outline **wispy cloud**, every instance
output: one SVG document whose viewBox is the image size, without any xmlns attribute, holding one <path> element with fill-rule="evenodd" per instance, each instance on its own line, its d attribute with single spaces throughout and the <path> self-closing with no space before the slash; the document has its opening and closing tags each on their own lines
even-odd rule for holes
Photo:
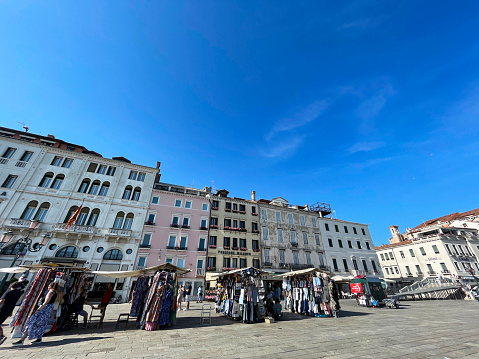
<svg viewBox="0 0 479 359">
<path fill-rule="evenodd" d="M 291 136 L 287 138 L 282 138 L 282 139 L 271 144 L 266 148 L 261 151 L 261 156 L 268 158 L 286 158 L 290 157 L 295 154 L 299 146 L 304 142 L 305 136 Z"/>
<path fill-rule="evenodd" d="M 351 146 L 348 150 L 349 154 L 351 154 L 359 152 L 368 152 L 385 146 L 386 144 L 385 142 L 379 141 L 377 142 L 358 142 Z"/>
</svg>

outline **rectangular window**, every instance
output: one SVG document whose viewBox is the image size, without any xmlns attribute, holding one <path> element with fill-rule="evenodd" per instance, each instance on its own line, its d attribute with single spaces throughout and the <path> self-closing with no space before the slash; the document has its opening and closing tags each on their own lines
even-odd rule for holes
<svg viewBox="0 0 479 359">
<path fill-rule="evenodd" d="M 350 240 L 348 240 L 348 246 L 351 250 L 353 248 L 352 243 L 352 241 Z"/>
<path fill-rule="evenodd" d="M 292 252 L 293 256 L 293 264 L 297 264 L 296 265 L 300 264 L 299 257 L 299 252 L 295 251 Z"/>
<path fill-rule="evenodd" d="M 239 223 L 239 228 L 244 229 L 246 228 L 245 221 L 240 220 Z"/>
<path fill-rule="evenodd" d="M 280 211 L 276 211 L 275 213 L 276 217 L 276 222 L 281 223 L 281 213 Z"/>
<path fill-rule="evenodd" d="M 386 267 L 385 269 L 387 274 L 389 275 L 389 269 Z"/>
<path fill-rule="evenodd" d="M 334 225 L 335 227 L 335 231 L 338 232 L 339 232 L 339 228 L 338 225 Z"/>
<path fill-rule="evenodd" d="M 253 222 L 251 223 L 252 227 L 252 231 L 255 233 L 259 232 L 258 228 L 258 224 L 257 222 Z"/>
<path fill-rule="evenodd" d="M 341 239 L 338 239 L 338 242 L 339 248 L 343 248 L 343 244 Z"/>
<path fill-rule="evenodd" d="M 192 202 L 190 201 L 185 201 L 185 208 L 187 209 L 191 209 L 192 205 Z"/>
<path fill-rule="evenodd" d="M 240 248 L 247 248 L 246 241 L 246 239 L 242 238 L 240 240 Z"/>
<path fill-rule="evenodd" d="M 211 270 L 215 270 L 216 268 L 216 257 L 208 257 L 208 269 Z"/>
<path fill-rule="evenodd" d="M 312 222 L 312 225 L 315 229 L 317 227 L 317 223 L 316 218 L 313 217 L 311 218 Z"/>
<path fill-rule="evenodd" d="M 263 240 L 269 240 L 269 231 L 267 227 L 263 227 L 262 230 Z"/>
<path fill-rule="evenodd" d="M 237 203 L 233 203 L 233 211 L 238 212 L 238 204 Z"/>
<path fill-rule="evenodd" d="M 359 241 L 357 241 L 357 247 L 358 249 L 362 249 L 361 244 L 361 242 Z"/>
<path fill-rule="evenodd" d="M 71 168 L 72 162 L 73 164 L 73 159 L 67 158 L 63 161 L 62 167 L 67 168 Z"/>
<path fill-rule="evenodd" d="M 230 237 L 224 237 L 223 246 L 225 248 L 230 248 L 231 244 L 230 243 Z"/>
<path fill-rule="evenodd" d="M 405 255 L 403 251 L 400 251 L 400 254 L 401 258 L 405 258 Z"/>
<path fill-rule="evenodd" d="M 307 232 L 302 232 L 302 235 L 304 244 L 308 244 L 308 236 Z"/>
<path fill-rule="evenodd" d="M 282 229 L 277 229 L 277 232 L 278 242 L 283 242 L 283 233 Z"/>
<path fill-rule="evenodd" d="M 410 252 L 411 257 L 415 257 L 415 253 L 414 253 L 413 249 L 409 249 L 409 254 Z"/>
<path fill-rule="evenodd" d="M 140 267 L 144 267 L 146 263 L 146 257 L 139 257 L 138 260 L 137 266 Z"/>
<path fill-rule="evenodd" d="M 187 241 L 188 237 L 186 236 L 181 236 L 180 241 L 180 249 L 182 250 L 186 250 L 187 248 Z"/>
<path fill-rule="evenodd" d="M 224 221 L 224 225 L 225 229 L 229 229 L 226 227 L 231 227 L 232 225 L 232 220 L 228 218 L 225 218 Z"/>
<path fill-rule="evenodd" d="M 267 214 L 267 210 L 265 209 L 261 209 L 261 218 L 265 220 L 267 220 L 268 219 Z"/>
<path fill-rule="evenodd" d="M 300 215 L 300 222 L 303 227 L 305 224 L 305 219 L 304 215 Z"/>
<path fill-rule="evenodd" d="M 419 265 L 415 265 L 417 274 L 419 275 L 423 274 L 422 273 L 421 269 Z"/>
<path fill-rule="evenodd" d="M 380 254 L 381 261 L 384 261 L 385 260 L 384 255 L 385 254 L 381 253 Z"/>
<path fill-rule="evenodd" d="M 339 271 L 337 261 L 335 258 L 332 258 L 333 267 L 335 272 L 338 272 Z"/>
<path fill-rule="evenodd" d="M 427 265 L 429 275 L 430 274 L 435 274 L 434 270 L 433 269 L 431 264 L 427 263 L 426 265 Z"/>
<path fill-rule="evenodd" d="M 238 258 L 232 258 L 232 262 L 231 264 L 232 268 L 236 268 L 234 269 L 238 268 Z"/>
<path fill-rule="evenodd" d="M 136 180 L 138 173 L 137 171 L 130 171 L 129 179 L 134 180 Z"/>
<path fill-rule="evenodd" d="M 348 233 L 348 229 L 347 226 L 344 226 L 344 229 L 345 233 Z"/>
<path fill-rule="evenodd" d="M 343 265 L 346 272 L 350 271 L 349 270 L 348 266 L 347 259 L 343 259 Z"/>
<path fill-rule="evenodd" d="M 391 260 L 394 260 L 393 252 L 390 252 L 389 255 Z"/>
<path fill-rule="evenodd" d="M 357 231 L 355 227 L 351 227 L 353 228 L 353 233 L 356 234 L 357 234 Z"/>
<path fill-rule="evenodd" d="M 424 248 L 422 247 L 420 247 L 420 251 L 423 256 L 427 255 L 426 254 L 426 252 Z"/>
<path fill-rule="evenodd" d="M 7 188 L 12 188 L 14 184 L 18 177 L 19 176 L 9 175 L 8 176 L 4 182 L 2 186 L 2 187 Z"/>
<path fill-rule="evenodd" d="M 361 228 L 362 234 L 365 235 L 366 235 L 365 230 L 364 228 Z"/>
<path fill-rule="evenodd" d="M 252 240 L 252 249 L 255 250 L 259 250 L 259 241 L 257 240 Z"/>
<path fill-rule="evenodd" d="M 206 229 L 207 227 L 207 219 L 203 219 L 205 218 L 201 219 L 201 221 L 200 228 L 202 229 Z"/>
<path fill-rule="evenodd" d="M 369 242 L 365 242 L 365 243 L 367 250 L 371 250 L 371 248 Z"/>
<path fill-rule="evenodd" d="M 254 268 L 258 268 L 260 267 L 260 263 L 259 259 L 257 259 L 253 258 L 252 263 Z"/>
<path fill-rule="evenodd" d="M 432 248 L 435 254 L 439 254 L 439 251 L 437 246 L 435 245 L 433 245 Z"/>
<path fill-rule="evenodd" d="M 109 166 L 108 170 L 106 174 L 106 175 L 113 176 L 114 176 L 115 170 L 116 172 L 116 167 L 110 166 Z"/>
<path fill-rule="evenodd" d="M 170 235 L 169 238 L 168 245 L 168 249 L 174 249 L 176 246 L 176 241 L 177 237 L 174 235 Z"/>
<path fill-rule="evenodd" d="M 377 269 L 375 261 L 371 259 L 371 262 L 374 272 L 377 272 Z"/>
<path fill-rule="evenodd" d="M 367 263 L 365 259 L 362 260 L 363 267 L 365 271 L 368 271 Z"/>
<path fill-rule="evenodd" d="M 166 257 L 165 259 L 165 263 L 168 263 L 173 264 L 173 259 L 175 258 L 171 257 Z"/>
<path fill-rule="evenodd" d="M 146 175 L 146 173 L 140 172 L 138 174 L 137 180 L 140 181 L 144 182 Z"/>
<path fill-rule="evenodd" d="M 177 266 L 181 268 L 184 268 L 185 264 L 185 258 L 177 258 Z"/>
<path fill-rule="evenodd" d="M 103 165 L 100 165 L 97 171 L 98 174 L 106 174 L 107 166 Z"/>
<path fill-rule="evenodd" d="M 398 267 L 394 267 L 396 274 L 400 274 L 399 273 Z"/>
<path fill-rule="evenodd" d="M 328 238 L 329 247 L 333 247 L 333 240 L 330 238 Z"/>
<path fill-rule="evenodd" d="M 296 232 L 294 231 L 290 231 L 291 242 L 293 243 L 297 243 L 296 234 Z"/>
<path fill-rule="evenodd" d="M 319 234 L 317 233 L 315 233 L 314 236 L 316 245 L 321 245 L 320 238 Z"/>
<path fill-rule="evenodd" d="M 20 160 L 26 162 L 28 162 L 31 158 L 33 154 L 33 152 L 27 151 L 25 151 Z"/>
<path fill-rule="evenodd" d="M 180 217 L 177 215 L 173 215 L 172 218 L 172 222 L 171 222 L 172 224 L 177 226 L 179 225 L 179 221 Z"/>
<path fill-rule="evenodd" d="M 96 167 L 97 169 L 98 164 L 94 163 L 90 163 L 89 168 L 88 166 L 87 172 L 90 172 L 95 173 L 96 171 Z"/>
<path fill-rule="evenodd" d="M 63 157 L 55 156 L 51 164 L 51 165 L 56 166 L 60 166 L 63 160 Z"/>
<path fill-rule="evenodd" d="M 279 251 L 279 260 L 280 264 L 284 264 L 285 262 L 285 250 L 281 249 Z"/>
<path fill-rule="evenodd" d="M 187 226 L 189 226 L 190 218 L 188 217 L 183 217 L 183 221 L 182 225 L 185 226 L 189 227 Z"/>
<path fill-rule="evenodd" d="M 240 204 L 239 207 L 240 213 L 246 213 L 246 208 L 244 204 Z"/>
<path fill-rule="evenodd" d="M 199 251 L 203 251 L 206 250 L 206 238 L 199 238 L 199 242 L 198 249 Z"/>
<path fill-rule="evenodd" d="M 318 251 L 318 258 L 320 265 L 320 267 L 323 267 L 324 265 L 324 261 L 322 253 L 319 253 Z"/>
<path fill-rule="evenodd" d="M 155 196 L 151 198 L 153 199 L 152 200 L 151 203 L 154 204 L 158 204 L 159 202 L 159 197 Z"/>
<path fill-rule="evenodd" d="M 209 241 L 209 245 L 212 246 L 216 246 L 217 244 L 217 236 L 210 236 Z"/>
<path fill-rule="evenodd" d="M 238 249 L 238 238 L 233 238 L 232 241 L 232 248 L 234 249 Z"/>
<path fill-rule="evenodd" d="M 231 211 L 231 203 L 229 202 L 225 202 L 225 210 L 230 211 Z"/>
<path fill-rule="evenodd" d="M 270 250 L 268 249 L 264 249 L 264 259 L 265 263 L 267 263 L 271 264 L 270 254 Z"/>
<path fill-rule="evenodd" d="M 406 271 L 408 276 L 412 276 L 412 274 L 410 270 L 409 266 L 405 266 Z"/>
<path fill-rule="evenodd" d="M 150 246 L 151 238 L 151 233 L 145 233 L 143 237 L 143 239 L 141 245 L 142 246 L 146 247 L 147 246 L 149 247 Z"/>
<path fill-rule="evenodd" d="M 179 199 L 176 199 L 175 202 L 174 206 L 177 207 L 181 207 L 182 203 L 183 202 Z"/>
<path fill-rule="evenodd" d="M 292 213 L 288 213 L 288 220 L 289 224 L 294 224 L 294 220 L 293 215 Z"/>
<path fill-rule="evenodd" d="M 384 253 L 384 255 L 387 261 L 388 259 L 389 261 L 389 257 L 388 253 Z"/>
<path fill-rule="evenodd" d="M 213 200 L 212 203 L 212 208 L 214 209 L 218 209 L 219 207 L 219 201 L 215 200 Z"/>
<path fill-rule="evenodd" d="M 311 254 L 310 252 L 305 252 L 306 258 L 306 264 L 308 265 L 312 265 Z"/>
<path fill-rule="evenodd" d="M 147 224 L 154 224 L 155 222 L 156 215 L 151 213 L 149 215 L 148 213 Z"/>
<path fill-rule="evenodd" d="M 208 211 L 208 203 L 202 203 L 202 210 L 204 211 Z"/>
<path fill-rule="evenodd" d="M 448 273 L 448 270 L 445 264 L 446 263 L 440 263 L 443 273 Z"/>
<path fill-rule="evenodd" d="M 329 228 L 329 224 L 327 223 L 325 223 L 325 227 L 326 231 L 327 231 L 331 230 Z"/>
<path fill-rule="evenodd" d="M 358 271 L 359 270 L 358 265 L 356 259 L 352 259 L 354 270 Z"/>
<path fill-rule="evenodd" d="M 256 213 L 256 206 L 252 206 L 251 208 L 252 212 L 250 213 Z"/>
<path fill-rule="evenodd" d="M 15 148 L 8 147 L 6 151 L 4 153 L 2 157 L 5 158 L 9 159 L 12 158 L 12 157 L 16 150 Z"/>
</svg>

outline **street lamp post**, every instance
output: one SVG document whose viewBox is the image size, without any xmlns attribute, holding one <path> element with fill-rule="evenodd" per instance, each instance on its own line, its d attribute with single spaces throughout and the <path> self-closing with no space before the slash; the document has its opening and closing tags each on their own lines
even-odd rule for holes
<svg viewBox="0 0 479 359">
<path fill-rule="evenodd" d="M 19 245 L 18 251 L 14 257 L 10 267 L 13 267 L 18 258 L 21 256 L 25 248 L 31 252 L 38 252 L 41 248 L 47 244 L 51 236 L 48 234 L 43 235 L 38 246 L 33 245 L 33 241 L 29 237 L 32 232 L 37 229 L 40 223 L 40 222 L 35 220 L 30 223 L 28 232 L 26 236 L 18 239 L 11 244 L 14 248 Z M 4 233 L 0 241 L 1 247 L 9 243 L 13 237 L 13 231 L 9 231 Z M 0 294 L 3 289 L 7 279 L 9 273 L 5 273 L 5 274 L 0 284 Z"/>
</svg>

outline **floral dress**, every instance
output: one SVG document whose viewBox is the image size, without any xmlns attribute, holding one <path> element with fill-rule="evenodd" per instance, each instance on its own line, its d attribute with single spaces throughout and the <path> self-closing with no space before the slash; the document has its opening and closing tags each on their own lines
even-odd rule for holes
<svg viewBox="0 0 479 359">
<path fill-rule="evenodd" d="M 39 311 L 30 316 L 26 324 L 28 332 L 28 338 L 31 340 L 38 339 L 42 338 L 46 330 L 48 321 L 53 311 L 54 306 L 53 303 L 55 300 L 57 295 L 55 293 L 48 304 L 43 308 Z"/>
</svg>

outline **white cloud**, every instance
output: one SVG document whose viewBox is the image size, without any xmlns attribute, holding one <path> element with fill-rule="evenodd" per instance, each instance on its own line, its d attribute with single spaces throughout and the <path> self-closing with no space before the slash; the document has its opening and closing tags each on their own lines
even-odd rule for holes
<svg viewBox="0 0 479 359">
<path fill-rule="evenodd" d="M 273 142 L 268 148 L 261 151 L 261 156 L 269 158 L 286 158 L 290 157 L 295 154 L 299 146 L 303 143 L 305 136 L 291 136 L 293 137 L 279 139 Z"/>
<path fill-rule="evenodd" d="M 358 142 L 351 146 L 348 150 L 349 154 L 352 154 L 358 152 L 368 152 L 385 146 L 387 144 L 384 142 L 379 141 L 377 142 Z"/>
</svg>

